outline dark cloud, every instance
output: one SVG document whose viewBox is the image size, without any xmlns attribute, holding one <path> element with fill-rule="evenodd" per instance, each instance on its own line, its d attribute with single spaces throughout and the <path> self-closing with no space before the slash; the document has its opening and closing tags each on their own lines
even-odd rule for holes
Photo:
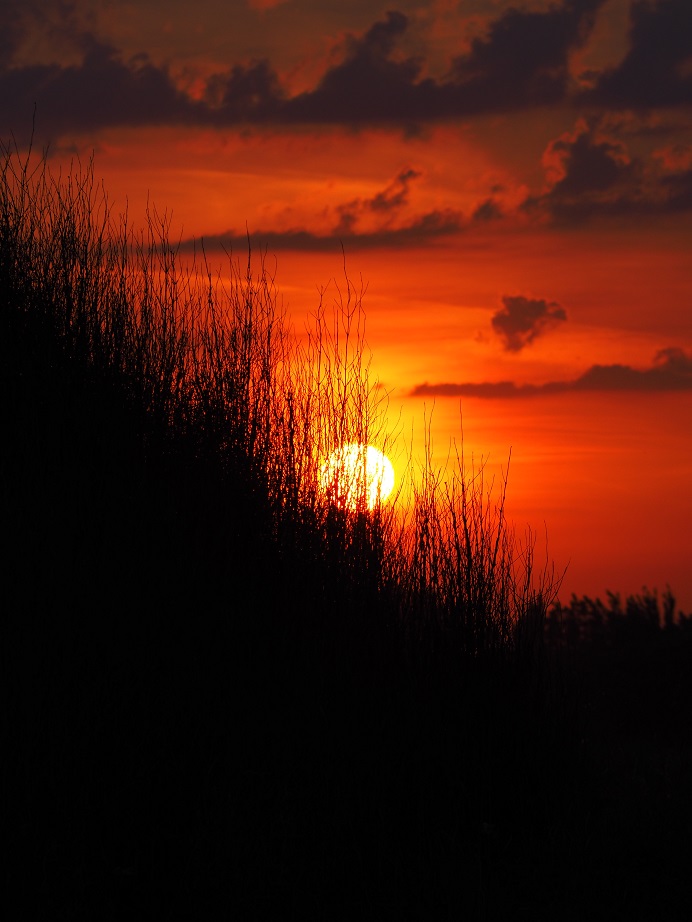
<svg viewBox="0 0 692 922">
<path fill-rule="evenodd" d="M 658 352 L 650 369 L 640 370 L 624 365 L 594 365 L 574 383 L 574 389 L 601 391 L 608 390 L 663 391 L 692 389 L 692 355 L 677 347 L 669 347 Z"/>
<path fill-rule="evenodd" d="M 314 122 L 336 122 L 359 123 L 373 121 L 413 121 L 425 117 L 426 110 L 434 108 L 437 85 L 431 80 L 418 81 L 424 63 L 419 58 L 393 59 L 392 54 L 398 40 L 409 28 L 409 19 L 401 12 L 389 11 L 384 20 L 378 21 L 360 38 L 351 37 L 347 43 L 345 60 L 327 71 L 314 90 L 306 92 L 291 100 L 287 111 L 291 120 Z"/>
<path fill-rule="evenodd" d="M 610 107 L 641 109 L 674 106 L 690 106 L 692 102 L 692 3 L 688 0 L 639 0 L 631 4 L 630 48 L 624 59 L 618 66 L 603 73 L 593 89 L 584 95 L 584 102 Z"/>
<path fill-rule="evenodd" d="M 564 174 L 553 186 L 552 195 L 556 198 L 564 199 L 577 198 L 589 193 L 606 191 L 626 180 L 632 174 L 632 167 L 622 145 L 609 140 L 597 140 L 588 128 L 574 137 L 563 137 L 552 142 L 549 147 L 549 156 L 560 158 Z"/>
<path fill-rule="evenodd" d="M 549 144 L 543 157 L 549 182 L 547 191 L 539 195 L 528 196 L 520 208 L 530 214 L 547 214 L 558 224 L 578 224 L 591 218 L 642 216 L 679 213 L 692 208 L 692 170 L 686 165 L 668 166 L 659 158 L 642 159 L 631 156 L 624 144 L 616 138 L 606 136 L 597 122 L 589 123 L 581 121 L 574 132 L 567 132 Z"/>
<path fill-rule="evenodd" d="M 367 204 L 372 211 L 387 212 L 398 209 L 406 203 L 408 198 L 410 183 L 421 176 L 420 172 L 410 168 L 400 172 L 393 182 L 384 190 L 373 197 Z"/>
<path fill-rule="evenodd" d="M 566 310 L 556 302 L 549 302 L 543 299 L 536 299 L 519 296 L 506 296 L 502 298 L 503 307 L 492 316 L 491 323 L 494 331 L 502 339 L 505 350 L 517 352 L 534 342 L 536 338 L 565 321 L 567 317 Z"/>
<path fill-rule="evenodd" d="M 343 60 L 329 68 L 314 88 L 289 99 L 274 68 L 268 60 L 231 64 L 227 70 L 210 76 L 203 100 L 193 100 L 177 88 L 167 68 L 157 66 L 145 55 L 123 61 L 115 48 L 82 29 L 72 15 L 61 20 L 71 43 L 84 55 L 80 65 L 8 67 L 22 31 L 5 16 L 9 24 L 0 37 L 0 118 L 10 128 L 28 120 L 36 102 L 40 124 L 47 134 L 113 125 L 170 124 L 229 125 L 243 122 L 285 124 L 307 123 L 342 124 L 394 123 L 413 129 L 417 123 L 493 111 L 506 111 L 561 101 L 567 92 L 569 52 L 583 42 L 592 25 L 595 12 L 604 0 L 566 0 L 542 13 L 510 9 L 490 24 L 486 35 L 473 40 L 469 52 L 455 57 L 445 78 L 438 80 L 423 76 L 425 60 L 398 54 L 401 39 L 412 27 L 406 15 L 392 10 L 359 37 L 349 36 L 343 47 Z"/>
<path fill-rule="evenodd" d="M 558 102 L 565 97 L 569 80 L 568 59 L 570 52 L 583 43 L 591 30 L 596 12 L 605 0 L 566 0 L 563 4 L 542 12 L 529 12 L 510 8 L 490 25 L 487 35 L 473 40 L 469 52 L 454 58 L 448 73 L 442 81 L 420 78 L 424 62 L 418 58 L 394 59 L 392 55 L 397 41 L 410 28 L 407 16 L 390 11 L 384 20 L 375 24 L 361 39 L 352 39 L 344 62 L 329 70 L 315 89 L 291 101 L 287 108 L 291 119 L 311 121 L 380 122 L 415 122 L 495 111 L 502 112 Z"/>
<path fill-rule="evenodd" d="M 119 60 L 116 49 L 86 34 L 81 36 L 83 59 L 79 66 L 46 65 L 9 69 L 0 74 L 0 113 L 5 124 L 21 132 L 37 105 L 37 124 L 41 133 L 47 136 L 62 135 L 65 131 L 98 128 L 111 125 L 130 125 L 186 123 L 197 119 L 199 107 L 176 89 L 166 73 L 152 64 L 145 55 L 139 55 L 126 64 Z"/>
<path fill-rule="evenodd" d="M 450 76 L 457 91 L 456 96 L 464 111 L 503 111 L 537 105 L 553 104 L 565 99 L 569 81 L 568 61 L 570 52 L 584 43 L 593 26 L 596 12 L 605 0 L 567 0 L 560 6 L 553 6 L 544 12 L 528 11 L 511 8 L 491 24 L 487 36 L 474 39 L 469 53 L 454 59 Z"/>
<path fill-rule="evenodd" d="M 65 29 L 72 28 L 71 41 L 83 55 L 80 65 L 40 65 L 10 68 L 8 64 L 20 39 L 20 28 L 5 29 L 0 40 L 0 119 L 11 128 L 19 128 L 29 119 L 36 103 L 39 124 L 46 135 L 110 125 L 167 124 L 228 125 L 242 123 L 360 123 L 372 120 L 404 122 L 428 117 L 427 95 L 434 83 L 415 84 L 422 63 L 409 59 L 401 62 L 390 58 L 398 37 L 408 28 L 408 20 L 402 13 L 390 12 L 383 21 L 376 22 L 361 38 L 348 40 L 345 61 L 329 69 L 315 89 L 288 100 L 276 71 L 266 59 L 237 65 L 209 77 L 203 100 L 197 102 L 178 90 L 166 68 L 156 67 L 145 54 L 128 61 L 121 61 L 116 49 L 77 27 L 69 16 L 65 20 Z"/>
<path fill-rule="evenodd" d="M 284 98 L 284 94 L 277 74 L 266 60 L 252 62 L 248 66 L 235 65 L 226 75 L 213 75 L 207 86 L 206 101 L 211 108 L 211 118 L 216 121 L 262 121 L 271 120 L 280 115 Z"/>
<path fill-rule="evenodd" d="M 676 346 L 658 351 L 650 368 L 638 369 L 623 364 L 603 365 L 594 365 L 578 378 L 570 381 L 547 382 L 541 385 L 524 384 L 519 385 L 511 381 L 467 383 L 446 383 L 432 384 L 426 383 L 416 386 L 411 392 L 411 396 L 471 397 L 493 399 L 522 398 L 544 396 L 568 392 L 639 392 L 692 391 L 692 356 Z"/>
</svg>

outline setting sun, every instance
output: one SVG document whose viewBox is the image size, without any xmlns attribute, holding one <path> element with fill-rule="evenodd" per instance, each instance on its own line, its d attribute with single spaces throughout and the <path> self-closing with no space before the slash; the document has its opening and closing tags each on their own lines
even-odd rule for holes
<svg viewBox="0 0 692 922">
<path fill-rule="evenodd" d="M 332 452 L 320 468 L 320 487 L 336 504 L 351 509 L 366 507 L 369 511 L 388 498 L 392 491 L 395 481 L 393 466 L 387 457 L 374 446 L 351 443 L 342 446 Z"/>
</svg>

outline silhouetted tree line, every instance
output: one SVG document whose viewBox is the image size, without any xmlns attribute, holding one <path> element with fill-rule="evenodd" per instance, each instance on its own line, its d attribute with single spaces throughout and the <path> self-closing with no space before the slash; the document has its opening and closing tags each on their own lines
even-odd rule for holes
<svg viewBox="0 0 692 922">
<path fill-rule="evenodd" d="M 622 594 L 607 591 L 606 599 L 572 596 L 567 605 L 556 602 L 549 609 L 546 621 L 546 636 L 549 642 L 574 647 L 581 645 L 620 648 L 629 645 L 653 643 L 664 637 L 674 643 L 689 642 L 692 637 L 692 616 L 684 614 L 677 606 L 675 597 L 669 586 L 660 597 L 658 592 L 645 587 L 640 594 L 628 595 L 623 601 Z"/>
</svg>

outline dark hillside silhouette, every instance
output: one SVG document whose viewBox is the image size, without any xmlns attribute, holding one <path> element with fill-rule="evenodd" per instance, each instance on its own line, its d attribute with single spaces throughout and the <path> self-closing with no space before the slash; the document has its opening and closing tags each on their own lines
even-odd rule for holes
<svg viewBox="0 0 692 922">
<path fill-rule="evenodd" d="M 514 535 L 481 475 L 463 463 L 444 477 L 424 461 L 410 508 L 342 509 L 316 489 L 319 460 L 337 444 L 385 439 L 383 408 L 368 376 L 360 295 L 346 278 L 333 309 L 321 302 L 307 347 L 296 346 L 262 258 L 229 263 L 227 279 L 210 275 L 203 254 L 193 271 L 182 266 L 169 239 L 170 223 L 153 213 L 141 234 L 112 216 L 89 168 L 58 180 L 42 160 L 5 148 L 0 166 L 0 288 L 3 455 L 3 825 L 15 859 L 4 867 L 6 893 L 17 892 L 27 918 L 121 919 L 136 913 L 152 917 L 510 919 L 672 918 L 684 892 L 690 806 L 690 742 L 679 717 L 690 702 L 690 630 L 666 595 L 659 626 L 659 599 L 649 595 L 603 614 L 601 603 L 575 599 L 568 609 L 552 606 L 557 580 Z M 638 714 L 652 711 L 641 739 L 608 732 L 610 716 L 627 714 L 633 700 Z M 651 736 L 657 716 L 668 719 L 667 737 Z"/>
</svg>

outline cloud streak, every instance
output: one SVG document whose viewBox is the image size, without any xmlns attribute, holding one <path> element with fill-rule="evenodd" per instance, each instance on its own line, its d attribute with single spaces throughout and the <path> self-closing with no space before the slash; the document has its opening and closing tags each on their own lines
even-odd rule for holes
<svg viewBox="0 0 692 922">
<path fill-rule="evenodd" d="M 302 228 L 295 228 L 284 231 L 256 230 L 242 235 L 233 230 L 216 235 L 204 235 L 203 241 L 205 248 L 247 249 L 248 239 L 253 247 L 267 248 L 273 251 L 283 250 L 319 252 L 339 252 L 343 244 L 351 251 L 392 248 L 397 249 L 414 245 L 422 246 L 436 239 L 458 233 L 463 227 L 463 217 L 457 212 L 450 209 L 431 211 L 418 216 L 406 224 L 396 227 L 383 227 L 369 231 L 355 232 L 346 227 L 337 227 L 330 233 L 318 234 Z M 181 242 L 181 249 L 188 251 L 199 245 L 199 240 L 189 239 Z"/>
<path fill-rule="evenodd" d="M 540 385 L 526 384 L 519 385 L 512 381 L 421 384 L 413 388 L 409 396 L 470 397 L 486 399 L 508 399 L 531 398 L 571 392 L 633 392 L 692 391 L 692 355 L 677 347 L 669 347 L 658 352 L 651 367 L 643 370 L 620 364 L 605 365 L 595 364 L 575 380 L 548 382 Z"/>
<path fill-rule="evenodd" d="M 338 252 L 344 244 L 352 251 L 379 248 L 397 248 L 424 245 L 442 237 L 454 235 L 467 227 L 468 223 L 460 212 L 453 209 L 440 209 L 414 214 L 408 209 L 410 185 L 423 174 L 406 166 L 382 190 L 367 198 L 358 198 L 336 206 L 332 212 L 333 226 L 321 234 L 300 226 L 284 230 L 256 229 L 249 234 L 251 245 L 281 250 L 324 252 Z M 212 248 L 247 247 L 248 234 L 229 229 L 221 234 L 204 235 L 204 245 Z M 196 240 L 190 239 L 183 242 L 183 247 L 188 250 L 196 246 Z"/>
<path fill-rule="evenodd" d="M 401 171 L 386 188 L 369 199 L 355 199 L 338 207 L 339 223 L 334 233 L 351 235 L 356 232 L 356 226 L 363 217 L 373 217 L 388 220 L 394 217 L 408 202 L 411 183 L 420 177 L 421 173 L 411 168 L 407 168 Z"/>
</svg>

